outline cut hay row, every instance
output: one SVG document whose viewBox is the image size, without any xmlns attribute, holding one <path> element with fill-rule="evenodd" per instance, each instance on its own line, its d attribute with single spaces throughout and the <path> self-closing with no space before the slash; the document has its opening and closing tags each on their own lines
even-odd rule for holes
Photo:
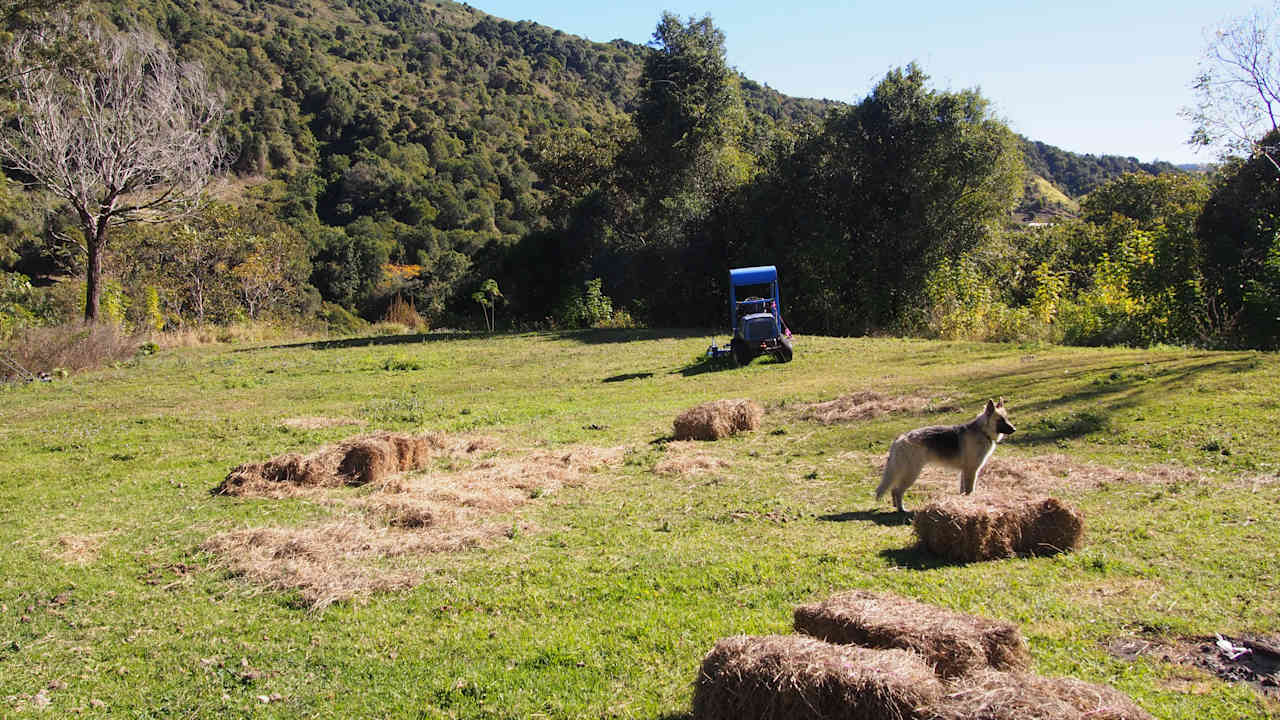
<svg viewBox="0 0 1280 720">
<path fill-rule="evenodd" d="M 720 640 L 702 662 L 693 695 L 693 717 L 699 720 L 823 720 L 832 718 L 902 720 L 925 717 L 920 711 L 943 696 L 944 687 L 920 656 L 902 650 L 878 650 L 830 644 L 800 635 L 759 637 L 737 636 Z"/>
<path fill-rule="evenodd" d="M 945 697 L 936 705 L 932 718 L 939 720 L 1153 720 L 1153 716 L 1135 704 L 1130 698 L 1111 687 L 1090 683 L 1073 678 L 1055 678 L 1026 673 L 1006 673 L 995 671 L 982 671 L 955 682 Z"/>
<path fill-rule="evenodd" d="M 685 441 L 674 441 L 666 445 L 663 458 L 654 465 L 654 472 L 663 475 L 696 475 L 717 470 L 725 469 L 730 467 L 730 463 L 726 460 L 703 453 L 696 449 L 697 443 Z"/>
<path fill-rule="evenodd" d="M 970 562 L 1029 555 L 1049 555 L 1078 549 L 1083 539 L 1083 514 L 1055 498 L 1009 499 L 975 496 L 957 496 L 932 502 L 913 513 L 913 528 L 922 545 L 932 553 L 958 562 Z"/>
<path fill-rule="evenodd" d="M 1016 625 L 937 607 L 892 594 L 858 590 L 839 594 L 821 602 L 798 606 L 794 613 L 794 626 L 797 631 L 833 643 L 885 649 L 895 648 L 917 652 L 943 677 L 953 677 L 988 667 L 1004 670 L 1021 670 L 1030 666 L 1030 656 L 1026 642 Z"/>
<path fill-rule="evenodd" d="M 1203 474 L 1193 469 L 1164 465 L 1137 470 L 1114 468 L 1080 461 L 1061 454 L 1037 455 L 1031 458 L 1005 455 L 1001 449 L 984 466 L 975 487 L 978 495 L 993 492 L 1008 496 L 1052 495 L 1066 491 L 1090 491 L 1117 485 L 1198 485 L 1209 481 Z M 938 466 L 926 466 L 911 492 L 938 495 L 954 493 L 958 486 L 956 471 Z M 878 478 L 883 472 L 886 453 L 845 452 L 830 458 L 829 462 L 847 465 L 871 464 L 875 466 L 874 475 Z M 1257 478 L 1216 479 L 1215 482 L 1238 482 L 1248 485 L 1256 483 Z"/>
<path fill-rule="evenodd" d="M 422 474 L 407 472 L 426 465 L 432 456 L 445 456 L 460 459 L 493 447 L 493 440 L 385 433 L 351 439 L 305 456 L 287 456 L 257 465 L 253 474 L 233 471 L 232 476 L 251 478 L 234 485 L 238 493 L 280 498 L 292 495 L 288 488 L 301 488 L 357 512 L 336 522 L 298 528 L 250 528 L 213 536 L 200 547 L 218 556 L 221 564 L 252 581 L 275 590 L 296 590 L 305 604 L 317 609 L 339 600 L 413 587 L 422 581 L 421 572 L 388 566 L 389 559 L 482 546 L 510 531 L 510 523 L 487 523 L 491 515 L 512 510 L 536 497 L 585 482 L 584 475 L 621 462 L 625 449 L 574 448 L 558 451 L 536 450 L 515 456 L 491 456 L 459 470 Z M 316 485 L 296 485 L 295 469 L 327 466 L 342 468 L 345 461 L 354 469 L 334 474 Z M 357 497 L 332 496 L 325 491 L 350 483 L 364 486 Z M 368 479 L 356 474 L 356 468 L 370 470 Z"/>
<path fill-rule="evenodd" d="M 284 427 L 297 430 L 313 430 L 361 424 L 361 421 L 353 418 L 343 417 L 304 416 L 284 419 L 279 423 Z"/>
<path fill-rule="evenodd" d="M 217 555 L 226 568 L 256 584 L 278 591 L 297 591 L 303 603 L 313 609 L 320 609 L 332 603 L 375 593 L 410 589 L 422 581 L 421 572 L 410 569 L 387 567 L 384 561 L 399 556 L 461 550 L 481 545 L 510 531 L 507 525 L 481 525 L 457 528 L 446 531 L 405 532 L 389 527 L 372 526 L 360 519 L 346 519 L 317 526 L 297 528 L 254 528 L 219 534 L 202 543 L 201 549 Z"/>
<path fill-rule="evenodd" d="M 702 404 L 686 410 L 674 419 L 674 436 L 675 440 L 695 440 L 712 441 L 731 436 L 739 432 L 758 429 L 763 417 L 763 409 L 756 402 L 746 399 L 718 400 Z"/>
<path fill-rule="evenodd" d="M 416 434 L 383 432 L 349 438 L 335 445 L 324 446 L 309 454 L 288 453 L 262 462 L 240 464 L 232 469 L 221 483 L 213 489 L 213 494 L 278 498 L 294 496 L 314 489 L 364 485 L 381 482 L 398 473 L 425 467 L 433 457 L 466 455 L 490 447 L 492 442 L 482 438 L 451 439 L 439 433 Z"/>
<path fill-rule="evenodd" d="M 832 400 L 804 406 L 798 418 L 826 425 L 864 421 L 890 414 L 921 414 L 926 412 L 952 409 L 945 407 L 938 407 L 937 403 L 944 402 L 948 399 L 919 395 L 889 396 L 873 391 L 860 391 Z"/>
</svg>

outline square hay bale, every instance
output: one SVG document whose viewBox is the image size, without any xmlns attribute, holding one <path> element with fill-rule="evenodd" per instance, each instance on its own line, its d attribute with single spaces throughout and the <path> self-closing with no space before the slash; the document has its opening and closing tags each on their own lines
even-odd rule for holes
<svg viewBox="0 0 1280 720">
<path fill-rule="evenodd" d="M 760 405 L 750 399 L 738 399 L 734 400 L 718 400 L 698 405 L 683 412 L 674 419 L 674 439 L 679 440 L 716 440 L 733 435 L 740 431 L 754 430 L 758 428 L 763 416 L 763 410 Z"/>
<path fill-rule="evenodd" d="M 932 502 L 913 514 L 913 529 L 923 545 L 932 553 L 957 561 L 970 562 L 1026 555 L 1048 555 L 1079 549 L 1083 536 L 1083 516 L 1079 511 L 1052 497 L 999 500 L 964 496 Z"/>
<path fill-rule="evenodd" d="M 857 590 L 839 594 L 821 602 L 798 606 L 794 613 L 794 626 L 797 631 L 828 642 L 886 649 L 894 648 L 913 651 L 921 656 L 943 677 L 953 677 L 981 669 L 1022 670 L 1030 666 L 1030 656 L 1027 644 L 1016 624 L 953 611 L 892 594 Z"/>
<path fill-rule="evenodd" d="M 830 644 L 800 635 L 759 637 L 739 636 L 721 639 L 703 660 L 695 686 L 692 717 L 696 720 L 826 720 L 838 719 L 899 720 L 923 718 L 922 709 L 941 698 L 945 688 L 920 656 L 901 650 L 878 650 Z"/>
<path fill-rule="evenodd" d="M 1006 673 L 995 671 L 984 671 L 964 678 L 951 686 L 948 693 L 934 708 L 933 718 L 947 720 L 1154 720 L 1152 716 L 1133 702 L 1129 697 L 1109 686 L 1094 684 L 1073 678 L 1055 678 L 1026 673 Z"/>
</svg>

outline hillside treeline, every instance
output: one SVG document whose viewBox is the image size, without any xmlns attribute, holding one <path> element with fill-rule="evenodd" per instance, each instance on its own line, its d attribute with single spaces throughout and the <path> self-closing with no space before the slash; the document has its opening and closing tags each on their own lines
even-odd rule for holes
<svg viewBox="0 0 1280 720">
<path fill-rule="evenodd" d="M 724 60 L 725 39 L 709 18 L 661 17 L 651 44 L 593 43 L 532 23 L 503 21 L 458 3 L 375 0 L 214 3 L 153 1 L 91 6 L 112 25 L 152 28 L 185 59 L 199 61 L 225 93 L 228 178 L 207 210 L 178 224 L 132 226 L 111 240 L 103 314 L 122 324 L 160 329 L 256 318 L 323 322 L 347 332 L 368 321 L 478 326 L 491 310 L 501 328 L 603 324 L 723 325 L 727 268 L 753 264 L 779 265 L 788 322 L 800 333 L 882 333 L 1099 343 L 1173 342 L 1270 346 L 1276 343 L 1271 297 L 1280 271 L 1266 209 L 1277 207 L 1263 167 L 1239 161 L 1210 177 L 1121 173 L 1170 170 L 1126 159 L 1077 156 L 1018 138 L 993 116 L 977 91 L 936 92 L 919 66 L 893 69 L 857 104 L 792 99 L 740 76 Z M 0 199 L 0 333 L 75 317 L 82 295 L 74 218 L 50 198 L 10 186 Z M 1010 223 L 1031 170 L 1073 197 L 1089 192 L 1080 217 L 1033 230 Z"/>
</svg>

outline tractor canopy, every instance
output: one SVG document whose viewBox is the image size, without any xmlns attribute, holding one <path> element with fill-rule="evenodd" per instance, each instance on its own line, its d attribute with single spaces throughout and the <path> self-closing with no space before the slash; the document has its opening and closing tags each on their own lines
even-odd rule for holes
<svg viewBox="0 0 1280 720">
<path fill-rule="evenodd" d="M 730 305 L 730 324 L 734 331 L 740 331 L 739 324 L 745 316 L 771 315 L 773 336 L 781 335 L 782 327 L 780 301 L 776 266 L 769 265 L 753 267 L 731 269 L 729 293 Z M 744 299 L 739 301 L 740 290 L 751 288 L 756 292 L 745 291 L 741 293 Z"/>
</svg>

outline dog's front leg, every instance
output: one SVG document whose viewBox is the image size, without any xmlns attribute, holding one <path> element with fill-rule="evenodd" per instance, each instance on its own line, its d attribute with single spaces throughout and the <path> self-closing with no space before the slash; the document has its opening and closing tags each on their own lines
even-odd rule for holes
<svg viewBox="0 0 1280 720">
<path fill-rule="evenodd" d="M 961 490 L 962 494 L 969 495 L 973 493 L 977 474 L 976 472 L 962 471 L 961 473 L 960 480 Z"/>
</svg>

